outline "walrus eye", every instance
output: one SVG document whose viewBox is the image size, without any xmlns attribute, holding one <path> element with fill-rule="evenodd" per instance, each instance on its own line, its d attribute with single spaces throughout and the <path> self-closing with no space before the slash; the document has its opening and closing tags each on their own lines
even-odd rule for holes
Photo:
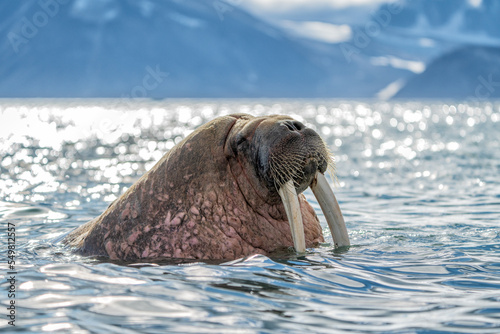
<svg viewBox="0 0 500 334">
<path fill-rule="evenodd" d="M 242 136 L 239 138 L 238 139 L 236 143 L 237 146 L 239 146 L 245 142 L 246 142 L 246 138 Z"/>
<path fill-rule="evenodd" d="M 241 145 L 248 141 L 247 140 L 244 135 L 238 134 L 235 139 L 230 142 L 229 145 L 231 149 L 231 155 L 233 156 L 237 156 L 240 151 L 242 150 Z"/>
</svg>

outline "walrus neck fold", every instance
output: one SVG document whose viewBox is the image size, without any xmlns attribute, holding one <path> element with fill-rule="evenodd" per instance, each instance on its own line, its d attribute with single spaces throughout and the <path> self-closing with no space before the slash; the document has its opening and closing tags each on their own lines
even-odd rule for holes
<svg viewBox="0 0 500 334">
<path fill-rule="evenodd" d="M 258 208 L 263 205 L 274 205 L 279 204 L 280 200 L 277 190 L 268 180 L 262 179 L 266 176 L 259 172 L 260 163 L 259 158 L 259 149 L 255 146 L 259 146 L 255 142 L 255 134 L 260 124 L 265 121 L 265 118 L 248 119 L 248 115 L 241 120 L 237 120 L 229 132 L 224 147 L 224 151 L 233 177 L 238 184 L 240 189 L 249 205 L 254 208 Z"/>
<path fill-rule="evenodd" d="M 270 217 L 281 219 L 285 216 L 283 211 L 279 210 L 270 212 L 268 208 L 279 206 L 281 202 L 280 198 L 277 192 L 270 192 L 268 188 L 263 186 L 258 182 L 254 182 L 257 178 L 252 169 L 247 166 L 239 158 L 229 159 L 229 167 L 231 175 L 248 205 L 257 212 L 263 212 L 264 216 L 267 212 L 272 213 Z"/>
</svg>

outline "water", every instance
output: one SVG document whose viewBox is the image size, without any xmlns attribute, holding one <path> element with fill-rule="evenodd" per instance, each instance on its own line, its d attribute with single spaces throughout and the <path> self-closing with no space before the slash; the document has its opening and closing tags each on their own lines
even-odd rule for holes
<svg viewBox="0 0 500 334">
<path fill-rule="evenodd" d="M 212 101 L 178 100 L 174 101 L 66 100 L 2 100 L 0 104 L 0 206 L 2 274 L 7 272 L 8 222 L 16 227 L 15 279 L 16 327 L 8 325 L 8 275 L 3 275 L 1 298 L 1 331 L 96 333 L 484 333 L 500 333 L 500 102 L 486 102 L 479 104 L 440 102 L 376 102 L 284 100 Z M 335 191 L 343 211 L 353 246 L 347 250 L 336 251 L 326 245 L 309 251 L 304 257 L 287 254 L 277 257 L 255 256 L 226 263 L 206 262 L 177 263 L 168 261 L 137 264 L 101 261 L 74 255 L 53 240 L 98 215 L 172 146 L 196 127 L 217 116 L 234 112 L 246 112 L 256 115 L 275 113 L 290 114 L 318 131 L 336 156 L 338 182 Z M 311 192 L 307 196 L 320 217 L 327 241 L 331 241 L 324 218 Z"/>
</svg>

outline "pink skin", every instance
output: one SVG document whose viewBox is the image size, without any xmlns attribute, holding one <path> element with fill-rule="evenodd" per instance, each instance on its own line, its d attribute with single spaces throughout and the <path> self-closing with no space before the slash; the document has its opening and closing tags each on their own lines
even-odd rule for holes
<svg viewBox="0 0 500 334">
<path fill-rule="evenodd" d="M 253 165 L 243 157 L 234 155 L 228 148 L 229 142 L 245 125 L 254 120 L 251 116 L 233 115 L 217 119 L 201 127 L 171 150 L 148 172 L 111 205 L 102 215 L 72 231 L 65 239 L 66 244 L 76 247 L 82 254 L 107 256 L 112 259 L 132 260 L 165 257 L 193 259 L 232 259 L 253 254 L 268 254 L 281 248 L 294 246 L 289 226 L 283 205 L 276 192 L 271 192 L 263 186 L 255 174 Z M 323 241 L 320 225 L 314 211 L 301 194 L 299 198 L 305 229 L 306 243 L 309 248 Z M 275 120 L 265 117 L 271 125 Z M 260 128 L 260 122 L 254 124 Z M 249 139 L 253 132 L 249 131 Z"/>
</svg>

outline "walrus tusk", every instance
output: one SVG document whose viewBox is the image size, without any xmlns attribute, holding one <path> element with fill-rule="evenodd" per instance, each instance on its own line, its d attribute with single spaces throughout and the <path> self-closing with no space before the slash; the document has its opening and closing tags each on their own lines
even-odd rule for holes
<svg viewBox="0 0 500 334">
<path fill-rule="evenodd" d="M 316 181 L 310 186 L 324 214 L 331 232 L 335 247 L 349 246 L 350 244 L 348 233 L 339 205 L 323 173 L 317 172 L 316 177 Z"/>
<path fill-rule="evenodd" d="M 296 191 L 292 180 L 290 180 L 282 185 L 278 191 L 284 205 L 288 220 L 290 225 L 291 231 L 292 236 L 296 252 L 303 253 L 306 251 L 305 238 L 302 217 L 299 203 Z"/>
</svg>

